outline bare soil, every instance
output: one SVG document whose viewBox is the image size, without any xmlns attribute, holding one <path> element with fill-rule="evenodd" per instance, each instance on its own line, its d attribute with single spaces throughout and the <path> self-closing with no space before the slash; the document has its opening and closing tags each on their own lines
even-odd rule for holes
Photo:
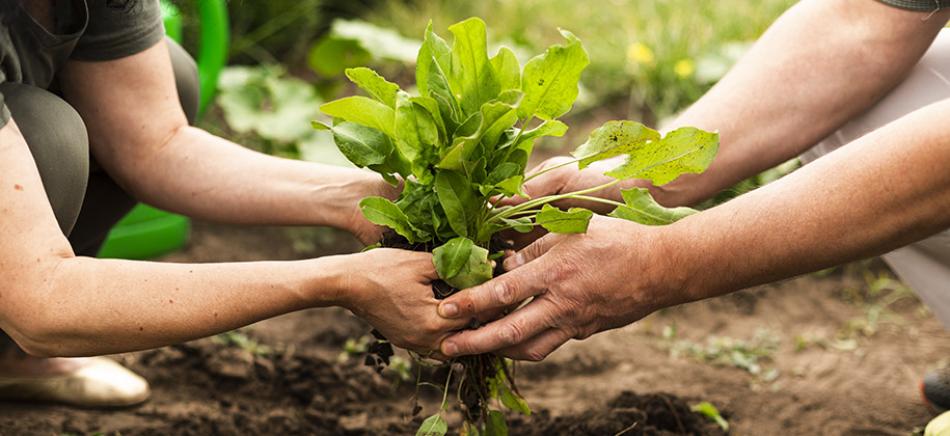
<svg viewBox="0 0 950 436">
<path fill-rule="evenodd" d="M 723 434 L 722 430 L 710 420 L 689 411 L 689 406 L 705 400 L 717 405 L 730 425 L 730 434 L 847 435 L 908 435 L 935 415 L 921 403 L 917 384 L 927 369 L 949 363 L 950 334 L 911 297 L 888 291 L 874 292 L 876 276 L 887 273 L 879 263 L 854 266 L 822 276 L 813 275 L 659 312 L 632 326 L 566 345 L 544 362 L 518 366 L 519 388 L 536 412 L 529 418 L 511 417 L 511 434 L 639 435 L 644 434 Z M 365 335 L 371 328 L 342 309 L 315 309 L 287 315 L 242 329 L 241 333 L 262 347 L 242 347 L 223 338 L 206 339 L 162 349 L 114 356 L 152 382 L 153 398 L 143 406 L 118 410 L 84 410 L 52 405 L 0 402 L 0 435 L 41 434 L 412 434 L 423 416 L 435 411 L 436 393 L 424 388 L 421 393 L 422 414 L 412 418 L 413 382 L 396 383 L 393 373 L 377 374 L 358 359 L 338 360 L 345 339 Z M 268 228 L 245 229 L 197 224 L 191 247 L 165 260 L 202 262 L 225 260 L 287 259 L 353 251 L 359 247 L 349 237 L 333 232 L 298 231 L 293 239 L 283 230 Z M 764 336 L 769 350 L 755 363 L 757 375 L 743 368 L 741 347 L 729 344 L 722 360 L 711 359 L 714 348 L 735 339 L 758 343 Z M 312 243 L 299 243 L 302 234 Z M 880 310 L 890 298 L 898 300 Z"/>
</svg>

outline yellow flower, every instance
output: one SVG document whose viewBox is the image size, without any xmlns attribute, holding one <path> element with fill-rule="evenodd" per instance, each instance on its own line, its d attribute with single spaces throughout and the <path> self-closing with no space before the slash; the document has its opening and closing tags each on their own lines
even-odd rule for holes
<svg viewBox="0 0 950 436">
<path fill-rule="evenodd" d="M 682 59 L 675 64 L 674 68 L 674 72 L 679 78 L 684 79 L 692 76 L 695 71 L 695 67 L 693 61 L 689 59 Z"/>
<path fill-rule="evenodd" d="M 633 63 L 652 65 L 655 60 L 655 56 L 652 50 L 647 46 L 638 42 L 630 45 L 627 50 L 627 56 L 629 61 Z"/>
</svg>

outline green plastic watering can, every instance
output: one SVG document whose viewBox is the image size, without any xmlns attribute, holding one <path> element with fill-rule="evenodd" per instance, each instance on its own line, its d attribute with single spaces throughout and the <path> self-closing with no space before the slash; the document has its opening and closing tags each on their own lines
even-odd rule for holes
<svg viewBox="0 0 950 436">
<path fill-rule="evenodd" d="M 187 241 L 190 230 L 190 221 L 184 217 L 141 204 L 136 207 L 111 230 L 98 255 L 102 258 L 149 259 L 180 249 Z M 219 74 L 227 60 L 229 44 L 229 29 L 226 0 L 198 0 L 197 5 L 200 22 L 200 47 L 197 58 L 200 86 L 200 115 L 213 98 Z M 182 35 L 182 20 L 180 12 L 173 4 L 163 0 L 161 4 L 166 32 L 169 37 L 180 42 Z"/>
</svg>

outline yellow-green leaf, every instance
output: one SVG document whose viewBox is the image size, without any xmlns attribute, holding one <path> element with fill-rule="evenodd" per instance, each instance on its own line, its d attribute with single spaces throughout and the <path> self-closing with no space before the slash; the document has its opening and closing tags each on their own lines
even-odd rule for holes
<svg viewBox="0 0 950 436">
<path fill-rule="evenodd" d="M 546 203 L 537 215 L 536 222 L 547 230 L 554 233 L 585 233 L 593 214 L 590 210 L 579 208 L 572 208 L 567 211 L 563 211 Z"/>
<path fill-rule="evenodd" d="M 610 216 L 627 220 L 647 225 L 665 225 L 670 224 L 698 212 L 696 210 L 686 207 L 667 208 L 657 203 L 652 197 L 647 189 L 643 188 L 632 188 L 634 189 L 623 190 L 622 195 L 626 205 L 617 207 L 614 211 L 610 213 Z"/>
<path fill-rule="evenodd" d="M 355 84 L 368 93 L 389 107 L 394 108 L 396 103 L 396 96 L 400 86 L 390 82 L 371 69 L 364 67 L 350 68 L 345 71 L 346 76 Z"/>
<path fill-rule="evenodd" d="M 333 117 L 379 130 L 391 137 L 395 137 L 394 127 L 395 119 L 394 109 L 380 102 L 367 97 L 359 96 L 352 96 L 324 104 L 320 108 L 322 112 Z"/>
<path fill-rule="evenodd" d="M 589 63 L 589 58 L 579 39 L 570 32 L 562 30 L 562 34 L 569 42 L 565 45 L 556 45 L 548 48 L 545 54 L 533 58 L 525 66 L 522 77 L 522 90 L 524 94 L 518 109 L 519 119 L 528 119 L 534 116 L 546 120 L 555 119 L 568 112 L 572 107 L 578 95 L 580 76 Z"/>
<path fill-rule="evenodd" d="M 444 436 L 448 430 L 448 426 L 446 420 L 439 414 L 431 416 L 424 420 L 420 427 L 417 431 L 416 436 Z"/>
<path fill-rule="evenodd" d="M 454 42 L 452 50 L 452 68 L 449 75 L 453 84 L 457 85 L 456 93 L 460 94 L 460 103 L 463 110 L 467 114 L 477 111 L 487 102 L 496 98 L 501 90 L 497 77 L 487 54 L 487 32 L 485 23 L 480 18 L 474 17 L 448 27 L 454 36 Z"/>
<path fill-rule="evenodd" d="M 572 154 L 575 158 L 580 159 L 578 168 L 583 169 L 592 163 L 602 160 L 622 155 L 639 156 L 648 145 L 661 139 L 660 133 L 638 122 L 623 120 L 625 121 L 609 121 L 592 132 L 587 142 L 578 147 Z"/>
<path fill-rule="evenodd" d="M 719 133 L 707 132 L 693 127 L 685 127 L 673 131 L 660 140 L 646 143 L 638 149 L 629 153 L 626 162 L 605 174 L 618 179 L 628 179 L 635 178 L 649 180 L 655 185 L 660 186 L 670 182 L 682 175 L 688 173 L 701 173 L 709 167 L 717 153 L 719 144 Z"/>
</svg>

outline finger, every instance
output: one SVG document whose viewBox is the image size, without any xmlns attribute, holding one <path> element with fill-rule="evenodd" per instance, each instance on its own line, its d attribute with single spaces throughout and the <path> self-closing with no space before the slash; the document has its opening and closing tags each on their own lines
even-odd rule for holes
<svg viewBox="0 0 950 436">
<path fill-rule="evenodd" d="M 552 328 L 518 345 L 501 350 L 500 354 L 515 360 L 541 361 L 551 353 L 571 339 L 571 335 L 559 328 Z"/>
<path fill-rule="evenodd" d="M 504 274 L 481 285 L 463 290 L 442 301 L 439 307 L 439 314 L 446 318 L 458 318 L 469 319 L 480 313 L 494 309 L 506 307 L 540 294 L 546 290 L 545 275 L 543 267 L 539 262 L 534 262 L 532 268 L 527 267 L 515 272 Z"/>
<path fill-rule="evenodd" d="M 463 331 L 444 340 L 441 345 L 441 352 L 450 357 L 486 353 L 514 346 L 521 343 L 550 328 L 550 319 L 554 318 L 554 307 L 545 299 L 536 299 L 522 308 L 497 321 L 488 324 L 480 329 Z"/>
<path fill-rule="evenodd" d="M 434 263 L 433 256 L 429 253 L 424 253 L 421 252 L 412 254 L 417 257 L 419 266 L 418 267 L 418 273 L 424 278 L 430 282 L 440 278 L 438 274 Z"/>
<path fill-rule="evenodd" d="M 563 240 L 568 235 L 560 234 L 548 234 L 540 238 L 512 256 L 507 257 L 504 261 L 504 267 L 506 271 L 512 271 L 542 256 L 554 246 Z"/>
<path fill-rule="evenodd" d="M 497 320 L 510 313 L 516 309 L 523 302 L 518 302 L 514 304 L 506 307 L 492 309 L 476 314 L 475 318 L 479 323 L 483 324 Z"/>
</svg>

